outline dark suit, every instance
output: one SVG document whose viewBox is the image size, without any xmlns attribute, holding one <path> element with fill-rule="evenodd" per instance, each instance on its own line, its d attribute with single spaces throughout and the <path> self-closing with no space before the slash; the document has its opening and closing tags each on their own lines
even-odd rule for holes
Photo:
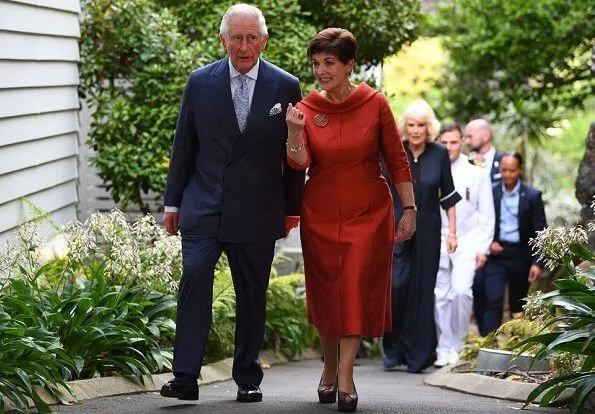
<svg viewBox="0 0 595 414">
<path fill-rule="evenodd" d="M 502 181 L 502 176 L 500 172 L 500 164 L 503 154 L 504 153 L 499 152 L 496 150 L 492 164 L 490 172 L 490 178 L 492 182 L 492 184 L 501 183 Z"/>
<path fill-rule="evenodd" d="M 528 243 L 530 239 L 536 236 L 537 231 L 543 230 L 546 226 L 546 221 L 541 192 L 521 182 L 519 193 L 518 229 L 520 239 L 518 243 L 500 242 L 504 250 L 498 255 L 490 255 L 484 268 L 476 274 L 473 288 L 474 298 L 474 310 L 480 333 L 484 336 L 498 328 L 501 324 L 505 285 L 509 283 L 509 303 L 511 312 L 515 313 L 522 311 L 522 300 L 527 294 L 529 285 L 528 278 L 529 270 L 532 264 L 539 264 Z M 501 213 L 502 186 L 499 182 L 493 186 L 493 194 L 495 206 L 495 223 L 494 240 L 499 241 Z"/>
<path fill-rule="evenodd" d="M 490 178 L 493 185 L 497 183 L 502 183 L 502 176 L 499 169 L 501 160 L 503 155 L 503 153 L 496 151 L 491 166 L 485 166 L 491 169 L 489 174 Z M 469 158 L 469 162 L 474 165 L 479 166 L 477 167 L 483 168 L 483 162 L 479 161 Z"/>
<path fill-rule="evenodd" d="M 229 61 L 227 57 L 192 72 L 184 91 L 172 153 L 163 205 L 179 207 L 179 226 L 182 236 L 183 274 L 179 290 L 176 341 L 174 349 L 174 374 L 199 375 L 211 322 L 212 291 L 214 267 L 222 252 L 226 252 L 232 273 L 236 295 L 236 345 L 234 358 L 233 377 L 238 384 L 260 385 L 262 378 L 258 355 L 263 342 L 265 324 L 266 296 L 275 240 L 285 236 L 284 219 L 286 215 L 299 216 L 304 174 L 287 167 L 285 155 L 286 130 L 285 113 L 288 103 L 295 104 L 301 97 L 298 79 L 261 58 L 245 133 L 240 132 L 233 105 L 230 83 Z M 277 113 L 270 112 L 278 102 L 282 109 Z"/>
</svg>

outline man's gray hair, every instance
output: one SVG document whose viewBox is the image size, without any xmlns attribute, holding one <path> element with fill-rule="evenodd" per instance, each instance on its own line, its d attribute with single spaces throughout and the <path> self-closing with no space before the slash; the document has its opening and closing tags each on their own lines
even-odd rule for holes
<svg viewBox="0 0 595 414">
<path fill-rule="evenodd" d="M 262 37 L 268 34 L 268 30 L 266 24 L 265 19 L 260 9 L 257 8 L 257 7 L 246 4 L 237 4 L 232 6 L 227 10 L 222 19 L 220 27 L 220 34 L 224 36 L 228 35 L 232 19 L 238 16 L 251 16 L 257 18 L 259 25 L 259 30 Z"/>
</svg>

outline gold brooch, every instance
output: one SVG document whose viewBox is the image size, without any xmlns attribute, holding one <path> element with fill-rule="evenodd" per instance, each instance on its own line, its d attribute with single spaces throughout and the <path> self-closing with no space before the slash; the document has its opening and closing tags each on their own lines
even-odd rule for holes
<svg viewBox="0 0 595 414">
<path fill-rule="evenodd" d="M 323 127 L 327 125 L 328 123 L 328 117 L 324 114 L 318 114 L 314 117 L 313 121 L 315 125 L 319 127 Z"/>
</svg>

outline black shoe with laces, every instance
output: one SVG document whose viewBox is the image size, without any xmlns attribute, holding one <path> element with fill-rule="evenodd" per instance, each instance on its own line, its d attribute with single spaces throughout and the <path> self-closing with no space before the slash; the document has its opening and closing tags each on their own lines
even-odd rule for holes
<svg viewBox="0 0 595 414">
<path fill-rule="evenodd" d="M 263 396 L 261 391 L 259 387 L 254 385 L 238 385 L 237 398 L 235 399 L 239 402 L 258 402 L 262 401 Z"/>
<path fill-rule="evenodd" d="M 161 387 L 160 396 L 171 398 L 176 398 L 180 400 L 198 400 L 199 394 L 198 386 L 196 377 L 189 375 L 187 376 L 177 377 L 169 381 Z"/>
</svg>

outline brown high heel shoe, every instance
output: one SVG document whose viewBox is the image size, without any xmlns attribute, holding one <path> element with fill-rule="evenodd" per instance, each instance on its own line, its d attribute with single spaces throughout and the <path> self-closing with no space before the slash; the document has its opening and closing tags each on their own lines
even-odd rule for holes
<svg viewBox="0 0 595 414">
<path fill-rule="evenodd" d="M 317 389 L 318 394 L 319 402 L 325 404 L 335 403 L 337 396 L 337 391 L 338 387 L 336 383 L 328 385 L 322 385 L 322 376 Z"/>
<path fill-rule="evenodd" d="M 358 396 L 357 391 L 354 383 L 354 393 L 349 393 L 343 392 L 339 390 L 338 393 L 338 411 L 343 412 L 355 412 L 357 407 L 358 401 Z"/>
</svg>

